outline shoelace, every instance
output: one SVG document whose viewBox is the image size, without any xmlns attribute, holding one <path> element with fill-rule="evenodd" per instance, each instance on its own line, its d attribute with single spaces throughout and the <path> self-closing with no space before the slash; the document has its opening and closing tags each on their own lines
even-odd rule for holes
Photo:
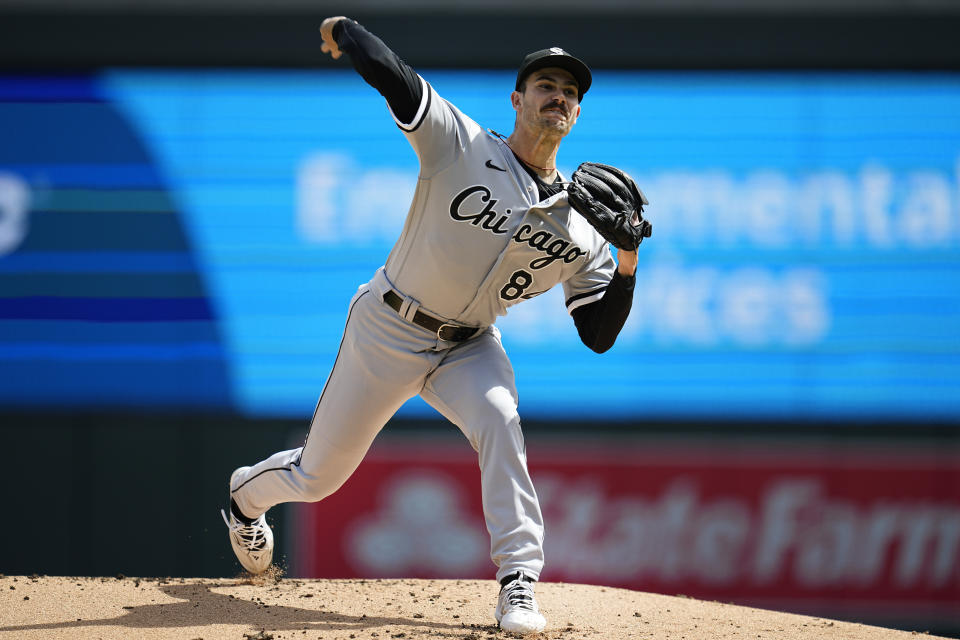
<svg viewBox="0 0 960 640">
<path fill-rule="evenodd" d="M 530 611 L 535 611 L 532 588 L 529 583 L 525 583 L 520 580 L 516 580 L 510 583 L 504 588 L 507 601 L 509 605 Z"/>
<path fill-rule="evenodd" d="M 225 512 L 221 509 L 221 514 L 230 531 L 238 535 L 247 549 L 253 551 L 260 549 L 267 543 L 259 519 L 248 525 L 236 519 L 231 516 L 232 523 L 228 518 Z"/>
</svg>

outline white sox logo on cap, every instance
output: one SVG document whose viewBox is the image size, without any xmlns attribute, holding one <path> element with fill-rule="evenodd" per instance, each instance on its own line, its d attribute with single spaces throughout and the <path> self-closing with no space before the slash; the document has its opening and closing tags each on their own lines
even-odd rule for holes
<svg viewBox="0 0 960 640">
<path fill-rule="evenodd" d="M 525 78 L 534 71 L 548 67 L 559 67 L 569 72 L 574 78 L 578 86 L 578 96 L 580 100 L 590 87 L 592 80 L 592 75 L 587 65 L 559 46 L 539 50 L 529 54 L 524 58 L 519 68 L 515 86 L 515 90 L 520 91 Z"/>
</svg>

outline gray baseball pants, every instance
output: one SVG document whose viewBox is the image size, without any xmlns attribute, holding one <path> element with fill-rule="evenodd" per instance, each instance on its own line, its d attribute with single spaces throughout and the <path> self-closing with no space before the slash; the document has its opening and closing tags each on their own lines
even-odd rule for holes
<svg viewBox="0 0 960 640">
<path fill-rule="evenodd" d="M 474 338 L 454 345 L 407 321 L 382 301 L 383 293 L 391 286 L 381 269 L 352 299 L 338 356 L 318 401 L 304 447 L 276 453 L 236 477 L 231 495 L 244 515 L 255 518 L 280 502 L 316 502 L 334 493 L 355 471 L 380 430 L 406 400 L 418 394 L 461 430 L 479 456 L 484 517 L 491 541 L 491 558 L 498 567 L 497 580 L 520 570 L 537 579 L 543 567 L 543 520 L 538 500 L 527 469 L 525 449 L 517 408 L 518 401 L 512 366 L 501 344 L 499 331 L 492 325 Z M 418 306 L 414 302 L 400 308 L 411 318 Z"/>
</svg>

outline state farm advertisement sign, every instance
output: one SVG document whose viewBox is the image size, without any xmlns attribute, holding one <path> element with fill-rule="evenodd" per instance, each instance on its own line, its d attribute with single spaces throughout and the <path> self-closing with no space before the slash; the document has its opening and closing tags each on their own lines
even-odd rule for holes
<svg viewBox="0 0 960 640">
<path fill-rule="evenodd" d="M 626 440 L 604 444 L 566 443 L 528 441 L 529 464 L 544 512 L 546 565 L 541 580 L 590 583 L 802 611 L 827 611 L 832 607 L 890 616 L 934 616 L 943 620 L 960 618 L 960 456 L 955 449 L 873 449 L 861 444 L 839 449 L 785 444 L 704 449 Z M 478 465 L 470 447 L 380 440 L 356 473 L 339 492 L 318 504 L 297 506 L 293 538 L 292 571 L 310 577 L 431 577 L 492 578 L 494 571 L 480 501 Z"/>
</svg>

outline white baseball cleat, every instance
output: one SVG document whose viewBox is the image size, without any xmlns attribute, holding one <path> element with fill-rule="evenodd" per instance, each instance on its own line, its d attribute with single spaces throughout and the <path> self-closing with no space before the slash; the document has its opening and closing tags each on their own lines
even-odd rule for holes
<svg viewBox="0 0 960 640">
<path fill-rule="evenodd" d="M 508 632 L 517 633 L 529 633 L 540 632 L 545 628 L 546 620 L 540 613 L 534 595 L 534 580 L 521 572 L 517 572 L 506 577 L 501 582 L 501 587 L 497 607 L 494 613 L 496 619 L 501 629 Z"/>
<path fill-rule="evenodd" d="M 231 545 L 236 556 L 243 567 L 252 574 L 258 574 L 264 571 L 271 565 L 274 546 L 274 540 L 272 531 L 266 522 L 265 513 L 251 522 L 246 522 L 235 515 L 232 506 L 229 510 L 229 520 L 227 514 L 222 508 L 221 515 L 228 528 Z M 230 482 L 231 494 L 234 484 L 234 480 L 240 472 L 246 471 L 249 467 L 240 467 L 232 473 Z M 231 497 L 230 504 L 234 504 Z"/>
</svg>

